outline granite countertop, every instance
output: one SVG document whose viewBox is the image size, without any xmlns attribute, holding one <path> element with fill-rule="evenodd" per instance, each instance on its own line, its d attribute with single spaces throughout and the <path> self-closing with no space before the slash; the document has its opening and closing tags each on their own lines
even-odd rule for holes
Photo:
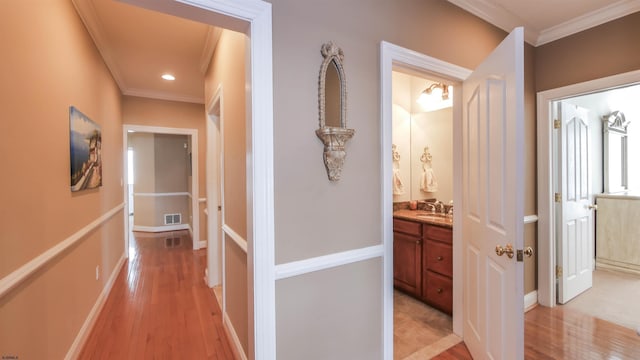
<svg viewBox="0 0 640 360">
<path fill-rule="evenodd" d="M 451 228 L 453 227 L 453 219 L 448 216 L 443 216 L 439 214 L 435 214 L 428 211 L 420 210 L 413 210 L 403 209 L 401 210 L 397 210 L 393 212 L 394 218 L 398 218 L 422 223 L 444 227 Z"/>
</svg>

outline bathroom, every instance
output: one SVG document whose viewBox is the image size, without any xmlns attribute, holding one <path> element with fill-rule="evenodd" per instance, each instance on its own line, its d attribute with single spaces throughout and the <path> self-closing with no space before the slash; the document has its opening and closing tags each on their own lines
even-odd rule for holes
<svg viewBox="0 0 640 360">
<path fill-rule="evenodd" d="M 453 115 L 452 111 L 453 87 L 434 77 L 419 75 L 400 68 L 393 70 L 392 83 L 392 133 L 393 179 L 394 229 L 394 359 L 430 358 L 461 340 L 452 332 L 452 281 L 453 183 Z"/>
</svg>

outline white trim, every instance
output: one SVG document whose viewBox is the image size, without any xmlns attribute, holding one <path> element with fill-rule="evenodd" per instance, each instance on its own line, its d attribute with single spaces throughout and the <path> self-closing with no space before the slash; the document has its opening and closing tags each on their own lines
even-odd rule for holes
<svg viewBox="0 0 640 360">
<path fill-rule="evenodd" d="M 246 355 L 239 339 L 231 321 L 226 312 L 223 312 L 223 329 L 224 329 L 228 339 L 230 340 L 231 348 L 235 359 L 247 360 L 247 355 Z"/>
<path fill-rule="evenodd" d="M 544 29 L 537 29 L 519 16 L 510 12 L 493 2 L 484 0 L 447 0 L 451 3 L 510 33 L 517 26 L 525 26 L 525 40 L 534 46 L 539 46 L 562 38 L 594 27 L 602 24 L 628 15 L 636 12 L 640 10 L 640 0 L 621 0 L 609 5 L 569 20 L 563 23 Z"/>
<path fill-rule="evenodd" d="M 184 196 L 191 197 L 191 194 L 187 192 L 169 192 L 167 193 L 136 193 L 132 194 L 135 196 L 144 197 L 161 197 L 180 196 Z"/>
<path fill-rule="evenodd" d="M 208 243 L 206 239 L 202 240 L 201 238 L 199 245 L 200 250 L 201 249 L 206 248 Z"/>
<path fill-rule="evenodd" d="M 524 217 L 524 224 L 536 223 L 538 220 L 538 216 L 536 215 L 528 215 Z"/>
<path fill-rule="evenodd" d="M 185 96 L 163 91 L 155 91 L 144 89 L 132 88 L 128 87 L 124 89 L 121 89 L 123 95 L 155 99 L 160 100 L 182 102 L 200 104 L 204 103 L 203 97 Z"/>
<path fill-rule="evenodd" d="M 226 224 L 223 224 L 222 227 L 223 232 L 232 239 L 234 243 L 240 247 L 246 254 L 248 250 L 248 242 L 238 234 Z"/>
<path fill-rule="evenodd" d="M 276 280 L 280 280 L 313 272 L 362 261 L 384 256 L 384 248 L 382 244 L 369 247 L 351 250 L 297 261 L 276 265 L 276 272 L 275 276 Z"/>
<path fill-rule="evenodd" d="M 626 16 L 635 12 L 640 11 L 640 0 L 622 0 L 617 2 L 557 25 L 541 31 L 534 46 L 539 46 L 571 35 L 617 19 Z"/>
<path fill-rule="evenodd" d="M 207 198 L 199 198 L 198 201 L 200 203 L 205 203 L 207 202 Z"/>
<path fill-rule="evenodd" d="M 0 279 L 0 299 L 15 287 L 27 279 L 33 274 L 63 252 L 83 239 L 88 234 L 99 226 L 100 226 L 124 208 L 125 203 L 121 203 L 109 211 L 76 232 L 72 235 L 47 250 L 12 272 Z"/>
<path fill-rule="evenodd" d="M 392 149 L 392 72 L 394 65 L 414 70 L 422 73 L 429 72 L 452 80 L 460 83 L 471 74 L 470 70 L 383 41 L 380 46 L 381 56 L 380 76 L 381 80 L 381 150 L 384 154 L 385 149 Z M 393 279 L 392 256 L 393 252 L 392 197 L 392 190 L 391 177 L 386 175 L 392 173 L 392 162 L 390 157 L 382 155 L 382 167 L 381 171 L 382 189 L 381 219 L 384 251 L 383 262 L 383 357 L 387 360 L 393 359 Z M 453 231 L 453 331 L 458 335 L 462 335 L 463 324 L 462 287 L 462 259 L 461 230 L 457 226 Z M 454 93 L 453 119 L 454 123 L 453 138 L 454 148 L 454 203 L 462 204 L 462 191 L 455 191 L 461 188 L 461 148 L 455 145 L 461 143 L 462 137 L 461 133 L 462 109 L 461 105 L 462 101 L 460 86 L 456 85 L 457 89 Z M 460 212 L 454 212 L 454 223 L 461 223 Z"/>
<path fill-rule="evenodd" d="M 116 279 L 122 268 L 127 258 L 124 253 L 123 253 L 114 268 L 109 278 L 105 284 L 101 292 L 79 331 L 65 357 L 65 359 L 77 359 L 81 352 L 90 333 L 93 328 L 98 317 L 112 289 Z"/>
<path fill-rule="evenodd" d="M 125 179 L 128 178 L 128 170 L 126 156 L 128 149 L 128 135 L 129 131 L 147 133 L 181 135 L 186 135 L 190 137 L 192 150 L 192 165 L 191 188 L 191 193 L 187 192 L 185 194 L 193 199 L 199 199 L 199 178 L 198 173 L 199 155 L 198 130 L 189 128 L 178 128 L 151 126 L 125 124 L 123 127 L 123 151 L 125 155 L 125 160 L 123 163 L 123 175 Z M 200 218 L 199 203 L 196 201 L 191 201 L 191 212 L 193 251 L 198 249 L 200 235 L 199 231 Z M 140 227 L 134 226 L 134 231 L 168 231 L 166 230 L 135 230 Z M 125 235 L 125 248 L 128 248 L 128 232 Z M 125 190 L 125 203 L 128 201 Z M 182 193 L 163 193 L 166 194 L 184 194 Z M 145 194 L 158 194 L 156 193 L 142 193 Z M 171 195 L 160 195 L 163 196 L 173 196 Z"/>
<path fill-rule="evenodd" d="M 627 84 L 640 82 L 640 70 L 624 73 L 549 90 L 538 92 L 537 97 L 537 166 L 538 236 L 538 300 L 541 305 L 549 307 L 555 306 L 556 293 L 555 278 L 555 228 L 553 192 L 553 164 L 552 157 L 553 119 L 551 109 L 551 102 L 566 98 L 613 88 L 622 86 Z"/>
<path fill-rule="evenodd" d="M 538 304 L 538 298 L 537 291 L 535 290 L 524 295 L 524 306 L 525 312 L 529 311 L 530 310 Z"/>
<path fill-rule="evenodd" d="M 169 231 L 188 230 L 192 233 L 191 227 L 187 224 L 175 224 L 177 225 L 157 226 L 150 226 L 134 225 L 132 231 L 149 232 L 164 232 Z"/>
</svg>

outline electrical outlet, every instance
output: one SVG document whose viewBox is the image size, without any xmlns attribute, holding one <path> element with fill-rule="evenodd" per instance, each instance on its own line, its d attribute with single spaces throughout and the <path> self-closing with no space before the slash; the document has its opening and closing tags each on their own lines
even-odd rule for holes
<svg viewBox="0 0 640 360">
<path fill-rule="evenodd" d="M 98 264 L 96 267 L 95 274 L 96 280 L 99 280 L 100 272 L 100 267 Z"/>
</svg>

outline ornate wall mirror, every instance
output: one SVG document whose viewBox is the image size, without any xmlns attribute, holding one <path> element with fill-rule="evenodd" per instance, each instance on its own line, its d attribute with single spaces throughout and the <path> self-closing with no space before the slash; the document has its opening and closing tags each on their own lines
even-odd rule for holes
<svg viewBox="0 0 640 360">
<path fill-rule="evenodd" d="M 603 137 L 604 159 L 604 187 L 605 193 L 612 193 L 628 191 L 628 156 L 627 151 L 628 147 L 627 140 L 627 127 L 630 123 L 621 111 L 615 111 L 610 114 L 602 117 L 603 121 Z"/>
<path fill-rule="evenodd" d="M 319 82 L 319 128 L 315 132 L 324 145 L 323 157 L 329 180 L 334 181 L 339 181 L 346 154 L 345 147 L 347 141 L 354 135 L 355 130 L 346 128 L 346 81 L 342 63 L 344 56 L 342 50 L 332 42 L 328 42 L 321 47 L 321 53 L 324 58 L 320 69 Z"/>
</svg>

